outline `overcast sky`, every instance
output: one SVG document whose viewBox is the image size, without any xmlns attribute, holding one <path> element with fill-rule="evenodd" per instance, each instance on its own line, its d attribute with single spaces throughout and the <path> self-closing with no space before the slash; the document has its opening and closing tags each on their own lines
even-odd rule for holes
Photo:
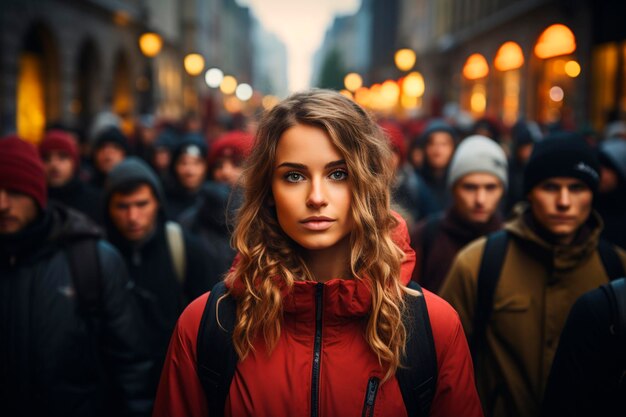
<svg viewBox="0 0 626 417">
<path fill-rule="evenodd" d="M 335 15 L 354 14 L 358 9 L 362 0 L 237 0 L 239 4 L 249 6 L 255 15 L 267 30 L 274 33 L 286 44 L 288 52 L 288 64 L 289 90 L 292 92 L 308 88 L 311 75 L 313 54 L 320 47 L 325 32 L 331 23 Z"/>
</svg>

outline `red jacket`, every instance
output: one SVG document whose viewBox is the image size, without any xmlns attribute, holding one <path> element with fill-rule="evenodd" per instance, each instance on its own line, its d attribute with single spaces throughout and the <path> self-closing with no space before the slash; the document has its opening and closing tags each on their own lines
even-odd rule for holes
<svg viewBox="0 0 626 417">
<path fill-rule="evenodd" d="M 322 304 L 322 340 L 318 403 L 320 416 L 353 416 L 362 414 L 369 377 L 383 378 L 384 372 L 363 336 L 371 304 L 370 291 L 364 281 L 335 279 L 322 284 L 312 281 L 296 282 L 293 289 L 284 299 L 284 319 L 280 338 L 274 351 L 268 356 L 261 337 L 255 344 L 256 348 L 237 366 L 225 407 L 225 415 L 265 417 L 290 416 L 306 416 L 311 414 L 312 364 L 315 333 L 316 290 L 320 285 L 323 289 Z M 431 410 L 430 416 L 449 416 L 482 417 L 482 411 L 475 387 L 471 360 L 465 337 L 458 316 L 451 306 L 434 294 L 424 291 L 431 322 L 438 363 L 437 387 Z M 206 417 L 208 412 L 205 396 L 196 372 L 196 342 L 199 324 L 209 294 L 205 294 L 190 304 L 180 317 L 172 338 L 161 378 L 153 416 L 167 416 Z M 406 411 L 397 381 L 393 378 L 380 386 L 377 392 L 373 416 L 405 417 Z M 400 243 L 407 255 L 402 267 L 402 282 L 409 282 L 414 264 L 414 254 L 408 245 L 407 225 L 395 233 L 394 240 Z"/>
</svg>

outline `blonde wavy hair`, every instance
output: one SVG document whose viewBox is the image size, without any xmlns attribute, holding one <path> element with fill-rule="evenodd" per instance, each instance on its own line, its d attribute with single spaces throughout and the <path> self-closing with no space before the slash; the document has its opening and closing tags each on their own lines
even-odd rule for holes
<svg viewBox="0 0 626 417">
<path fill-rule="evenodd" d="M 282 230 L 278 223 L 275 210 L 270 201 L 276 151 L 279 139 L 286 130 L 298 124 L 317 127 L 323 130 L 345 158 L 352 192 L 352 211 L 354 226 L 350 236 L 351 250 L 350 267 L 353 278 L 368 281 L 372 295 L 372 306 L 367 325 L 365 337 L 370 347 L 377 354 L 380 364 L 386 368 L 385 380 L 394 374 L 404 353 L 407 331 L 402 321 L 404 306 L 403 296 L 405 289 L 399 280 L 403 252 L 392 240 L 391 233 L 398 223 L 390 210 L 390 187 L 393 177 L 390 148 L 380 128 L 360 106 L 338 93 L 326 90 L 313 90 L 291 95 L 264 115 L 257 130 L 256 140 L 242 177 L 244 189 L 244 201 L 237 215 L 237 223 L 233 233 L 233 244 L 239 253 L 239 261 L 226 277 L 226 282 L 242 284 L 245 289 L 238 295 L 237 319 L 233 334 L 234 347 L 240 359 L 244 359 L 250 350 L 254 350 L 253 341 L 261 333 L 269 353 L 274 348 L 280 336 L 282 319 L 282 293 L 291 289 L 295 281 L 313 278 L 293 242 Z"/>
</svg>

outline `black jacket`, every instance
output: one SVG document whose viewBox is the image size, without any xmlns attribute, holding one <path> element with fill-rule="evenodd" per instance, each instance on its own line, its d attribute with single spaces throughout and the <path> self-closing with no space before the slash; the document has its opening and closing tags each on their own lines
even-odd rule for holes
<svg viewBox="0 0 626 417">
<path fill-rule="evenodd" d="M 102 210 L 101 193 L 86 182 L 82 182 L 79 178 L 75 177 L 62 187 L 48 187 L 48 198 L 81 212 L 97 223 L 102 225 Z"/>
<path fill-rule="evenodd" d="M 84 216 L 77 212 L 58 206 L 50 206 L 39 219 L 17 234 L 0 236 L 0 351 L 0 414 L 10 416 L 72 416 L 145 415 L 150 412 L 151 404 L 147 383 L 151 364 L 144 354 L 141 323 L 131 294 L 126 270 L 122 260 L 115 249 L 99 238 L 98 229 Z M 71 271 L 64 248 L 69 242 L 79 242 L 97 238 L 97 249 L 101 272 L 101 303 L 99 314 L 92 316 L 81 315 L 77 310 L 76 294 Z"/>
</svg>

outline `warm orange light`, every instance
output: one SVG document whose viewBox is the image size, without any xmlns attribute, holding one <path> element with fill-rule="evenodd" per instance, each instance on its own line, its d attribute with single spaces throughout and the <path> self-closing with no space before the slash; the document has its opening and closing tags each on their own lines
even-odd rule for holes
<svg viewBox="0 0 626 417">
<path fill-rule="evenodd" d="M 353 95 L 352 94 L 349 90 L 343 89 L 341 91 L 340 89 L 340 94 L 348 98 L 353 99 Z"/>
<path fill-rule="evenodd" d="M 192 53 L 185 56 L 184 61 L 184 67 L 188 74 L 192 76 L 196 76 L 200 74 L 204 70 L 205 62 L 203 56 L 196 53 Z"/>
<path fill-rule="evenodd" d="M 272 95 L 268 95 L 263 97 L 262 101 L 262 105 L 265 110 L 270 110 L 277 105 L 280 101 L 281 100 L 277 97 Z"/>
<path fill-rule="evenodd" d="M 489 72 L 489 67 L 487 62 L 484 56 L 480 54 L 476 53 L 469 56 L 465 64 L 463 69 L 463 73 L 464 77 L 470 80 L 480 79 L 487 76 Z"/>
<path fill-rule="evenodd" d="M 545 59 L 573 53 L 576 49 L 576 42 L 574 34 L 567 26 L 560 24 L 555 24 L 548 27 L 540 36 L 535 46 L 534 50 L 535 54 L 538 58 Z"/>
<path fill-rule="evenodd" d="M 425 85 L 423 76 L 418 72 L 412 72 L 403 79 L 402 83 L 403 95 L 406 95 L 408 97 L 419 97 L 423 96 L 425 89 Z"/>
<path fill-rule="evenodd" d="M 344 84 L 347 90 L 351 92 L 353 92 L 360 88 L 362 85 L 362 78 L 359 74 L 355 73 L 350 73 L 345 76 L 344 80 Z"/>
<path fill-rule="evenodd" d="M 400 88 L 397 82 L 393 80 L 388 80 L 383 83 L 380 91 L 382 100 L 383 107 L 387 108 L 391 108 L 397 104 L 400 94 Z"/>
<path fill-rule="evenodd" d="M 148 32 L 141 35 L 139 39 L 139 43 L 140 49 L 145 56 L 149 57 L 153 57 L 157 55 L 161 50 L 163 42 L 161 37 L 156 33 Z"/>
<path fill-rule="evenodd" d="M 399 70 L 403 71 L 407 71 L 411 69 L 415 64 L 416 60 L 416 56 L 415 52 L 408 48 L 404 48 L 397 51 L 394 56 L 394 60 L 396 65 Z"/>
<path fill-rule="evenodd" d="M 499 71 L 506 71 L 520 68 L 524 63 L 524 56 L 521 47 L 515 42 L 510 41 L 504 43 L 498 50 L 494 62 L 495 68 Z"/>
<path fill-rule="evenodd" d="M 24 53 L 19 59 L 19 70 L 16 88 L 17 92 L 17 133 L 23 138 L 32 143 L 37 143 L 41 138 L 43 134 L 46 122 L 45 105 L 45 97 L 43 75 L 43 66 L 41 60 L 36 54 Z"/>
<path fill-rule="evenodd" d="M 235 77 L 228 75 L 223 78 L 223 79 L 220 85 L 220 89 L 223 94 L 228 95 L 233 94 L 235 91 L 237 87 L 238 83 Z"/>
<path fill-rule="evenodd" d="M 366 87 L 362 87 L 358 89 L 357 89 L 355 93 L 355 101 L 362 106 L 367 107 L 369 107 L 371 98 L 370 90 Z"/>
<path fill-rule="evenodd" d="M 576 78 L 581 72 L 581 67 L 580 65 L 577 61 L 571 60 L 565 64 L 564 69 L 565 73 L 570 77 L 572 78 Z"/>
</svg>

